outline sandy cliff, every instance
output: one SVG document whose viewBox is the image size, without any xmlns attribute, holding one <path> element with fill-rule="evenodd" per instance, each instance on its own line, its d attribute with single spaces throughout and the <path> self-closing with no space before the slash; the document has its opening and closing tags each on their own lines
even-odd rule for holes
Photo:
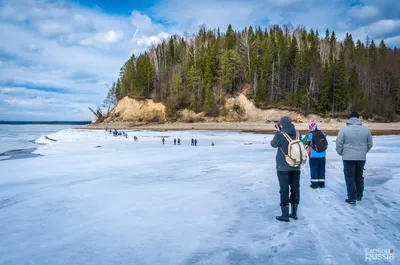
<svg viewBox="0 0 400 265">
<path fill-rule="evenodd" d="M 276 109 L 270 109 L 264 110 L 257 108 L 253 102 L 247 98 L 244 94 L 240 93 L 238 96 L 226 99 L 224 114 L 218 117 L 206 117 L 203 112 L 197 113 L 191 110 L 186 109 L 180 110 L 176 113 L 176 121 L 185 123 L 202 122 L 255 122 L 278 121 L 281 116 L 290 116 L 294 122 L 307 122 L 311 120 L 320 121 L 325 121 L 322 117 L 315 115 L 305 116 L 293 111 Z M 109 115 L 105 120 L 105 123 L 114 122 L 150 123 L 163 123 L 168 121 L 166 114 L 166 106 L 162 103 L 157 103 L 150 99 L 142 100 L 138 100 L 127 97 L 123 97 L 111 111 Z"/>
</svg>

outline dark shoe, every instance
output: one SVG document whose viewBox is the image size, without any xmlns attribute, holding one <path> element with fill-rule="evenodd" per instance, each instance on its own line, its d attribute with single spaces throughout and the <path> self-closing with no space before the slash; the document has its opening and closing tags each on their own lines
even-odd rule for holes
<svg viewBox="0 0 400 265">
<path fill-rule="evenodd" d="M 346 199 L 345 202 L 351 204 L 349 205 L 355 206 L 356 205 L 356 201 L 351 201 L 348 199 Z"/>
<path fill-rule="evenodd" d="M 317 189 L 318 187 L 318 186 L 311 184 L 310 187 L 314 189 Z"/>
<path fill-rule="evenodd" d="M 363 200 L 362 199 L 362 196 L 357 196 L 356 200 L 359 201 Z"/>
<path fill-rule="evenodd" d="M 298 204 L 291 204 L 291 214 L 289 214 L 289 217 L 295 219 L 293 220 L 297 220 L 298 219 L 297 214 Z"/>
<path fill-rule="evenodd" d="M 281 210 L 282 214 L 281 216 L 276 216 L 276 219 L 279 221 L 290 222 L 289 215 L 289 207 L 288 205 L 286 206 L 281 206 Z"/>
<path fill-rule="evenodd" d="M 319 188 L 325 188 L 325 183 L 319 183 Z"/>
</svg>

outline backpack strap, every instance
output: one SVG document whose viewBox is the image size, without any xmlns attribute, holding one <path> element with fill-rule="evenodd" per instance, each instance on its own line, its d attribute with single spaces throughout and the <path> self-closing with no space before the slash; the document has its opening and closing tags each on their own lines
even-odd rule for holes
<svg viewBox="0 0 400 265">
<path fill-rule="evenodd" d="M 286 133 L 285 132 L 281 132 L 282 134 L 289 143 L 292 141 L 293 141 L 290 136 Z"/>
<path fill-rule="evenodd" d="M 286 133 L 281 131 L 281 133 L 288 142 L 289 143 L 294 140 Z M 288 154 L 285 153 L 281 147 L 280 148 L 281 152 L 283 153 L 285 157 L 288 157 Z"/>
</svg>

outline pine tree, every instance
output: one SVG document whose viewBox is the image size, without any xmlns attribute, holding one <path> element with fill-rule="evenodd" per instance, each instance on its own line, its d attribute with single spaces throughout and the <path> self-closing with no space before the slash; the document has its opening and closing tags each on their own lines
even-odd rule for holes
<svg viewBox="0 0 400 265">
<path fill-rule="evenodd" d="M 346 71 L 344 51 L 343 50 L 340 54 L 340 59 L 335 61 L 334 69 L 333 84 L 333 94 L 332 113 L 334 114 L 336 109 L 336 111 L 342 111 L 347 105 L 348 97 L 347 92 Z"/>
<path fill-rule="evenodd" d="M 235 34 L 232 28 L 232 26 L 233 25 L 229 24 L 226 34 L 225 39 L 225 45 L 226 49 L 234 49 L 235 45 Z"/>
<path fill-rule="evenodd" d="M 239 61 L 237 53 L 233 50 L 221 50 L 221 51 L 218 58 L 219 62 L 219 67 L 218 71 L 220 78 L 221 85 L 225 93 L 233 93 L 233 83 L 234 75 L 236 71 Z"/>
<path fill-rule="evenodd" d="M 349 79 L 348 91 L 349 95 L 349 104 L 350 102 L 349 108 L 354 111 L 362 111 L 360 100 L 361 97 L 359 80 L 358 76 L 358 72 L 355 66 L 354 66 L 351 71 Z"/>
<path fill-rule="evenodd" d="M 328 42 L 330 41 L 330 34 L 329 29 L 326 29 L 325 37 L 325 41 L 329 41 Z"/>
<path fill-rule="evenodd" d="M 117 99 L 118 101 L 121 97 L 120 96 L 121 92 L 121 88 L 120 79 L 118 79 L 116 84 L 115 91 L 115 96 Z"/>
</svg>

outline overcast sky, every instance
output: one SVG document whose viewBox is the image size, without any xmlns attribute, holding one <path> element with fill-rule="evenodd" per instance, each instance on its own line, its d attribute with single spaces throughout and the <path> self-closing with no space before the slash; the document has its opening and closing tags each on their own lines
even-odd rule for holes
<svg viewBox="0 0 400 265">
<path fill-rule="evenodd" d="M 196 33 L 201 23 L 212 28 L 220 27 L 224 31 L 230 23 L 236 30 L 250 25 L 263 27 L 273 24 L 284 24 L 303 25 L 308 29 L 318 29 L 322 36 L 326 29 L 335 30 L 340 40 L 348 32 L 364 41 L 367 35 L 376 40 L 384 39 L 389 47 L 400 46 L 400 0 L 371 0 L 359 1 L 337 0 L 326 1 L 314 0 L 249 0 L 245 1 L 231 0 L 188 0 L 134 1 L 112 0 L 97 1 L 93 0 L 69 1 L 0 0 L 0 120 L 93 120 L 93 116 L 88 110 L 88 106 L 95 107 L 102 102 L 107 92 L 107 86 L 117 79 L 120 67 L 132 54 L 144 51 L 149 45 L 173 34 Z"/>
</svg>

